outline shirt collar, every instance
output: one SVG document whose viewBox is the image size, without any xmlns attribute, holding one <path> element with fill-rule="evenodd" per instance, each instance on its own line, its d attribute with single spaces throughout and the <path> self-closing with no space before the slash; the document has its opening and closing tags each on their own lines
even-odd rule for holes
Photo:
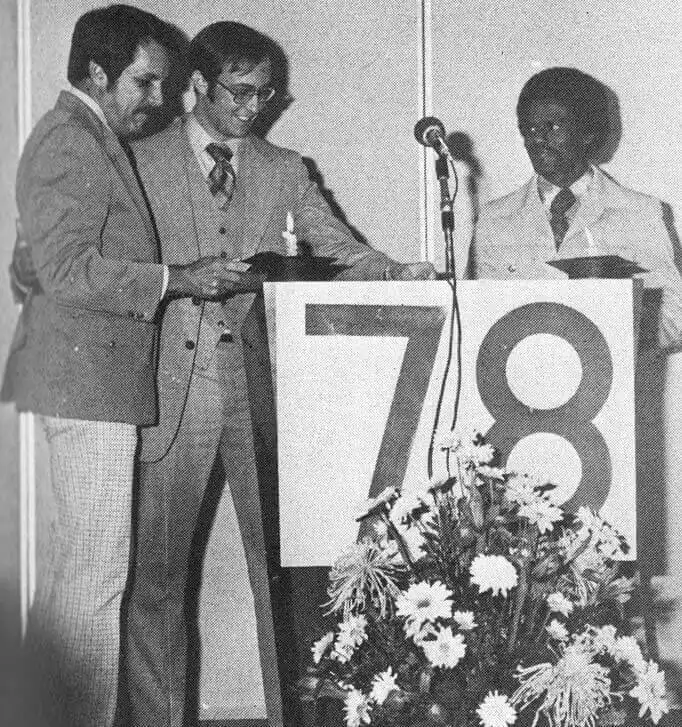
<svg viewBox="0 0 682 727">
<path fill-rule="evenodd" d="M 539 175 L 537 175 L 537 187 L 540 198 L 545 207 L 549 207 L 555 196 L 557 195 L 561 188 L 553 184 Z M 571 183 L 570 188 L 576 198 L 579 199 L 588 189 L 594 177 L 594 168 L 591 164 L 587 171 L 572 184 Z"/>
<path fill-rule="evenodd" d="M 238 167 L 239 159 L 239 150 L 243 139 L 230 139 L 232 140 L 215 139 L 210 135 L 197 119 L 194 114 L 190 112 L 186 117 L 186 128 L 190 144 L 204 176 L 208 175 L 215 165 L 215 161 L 206 151 L 206 146 L 211 143 L 215 143 L 223 145 L 228 145 L 233 153 L 231 163 L 236 172 Z"/>
<path fill-rule="evenodd" d="M 91 96 L 72 85 L 68 85 L 66 90 L 77 98 L 83 103 L 91 109 L 102 123 L 106 129 L 111 130 L 103 111 L 99 104 Z"/>
</svg>

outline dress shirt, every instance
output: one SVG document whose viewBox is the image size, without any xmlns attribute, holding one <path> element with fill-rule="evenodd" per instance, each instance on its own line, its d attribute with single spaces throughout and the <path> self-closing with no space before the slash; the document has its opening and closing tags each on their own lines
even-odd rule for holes
<svg viewBox="0 0 682 727">
<path fill-rule="evenodd" d="M 239 150 L 241 143 L 241 139 L 236 139 L 215 138 L 208 133 L 195 117 L 192 112 L 187 115 L 186 127 L 190 145 L 194 153 L 203 176 L 207 179 L 216 162 L 206 150 L 208 144 L 213 143 L 224 146 L 228 145 L 234 155 L 230 161 L 236 175 L 238 171 L 239 157 Z"/>
<path fill-rule="evenodd" d="M 552 202 L 561 189 L 538 174 L 537 179 L 537 184 L 538 192 L 548 218 L 552 218 L 550 209 Z M 590 166 L 587 171 L 572 184 L 569 187 L 574 196 L 578 202 L 582 195 L 586 192 L 589 187 L 594 175 L 592 166 Z M 576 209 L 575 204 L 566 212 L 567 219 L 571 222 L 575 214 Z"/>
</svg>

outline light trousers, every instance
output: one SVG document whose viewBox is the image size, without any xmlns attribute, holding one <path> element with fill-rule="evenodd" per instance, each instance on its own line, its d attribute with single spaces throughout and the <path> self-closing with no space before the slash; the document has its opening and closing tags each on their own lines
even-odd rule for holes
<svg viewBox="0 0 682 727">
<path fill-rule="evenodd" d="M 33 715 L 26 722 L 52 727 L 108 727 L 113 724 L 117 695 L 120 643 L 120 607 L 129 568 L 133 464 L 137 441 L 136 427 L 128 424 L 86 421 L 42 416 L 41 421 L 49 448 L 52 499 L 54 506 L 49 527 L 38 535 L 39 548 L 44 548 L 47 560 L 43 576 L 37 579 L 35 598 L 30 611 L 25 646 L 28 674 L 28 694 L 25 700 Z"/>
<path fill-rule="evenodd" d="M 141 462 L 134 578 L 127 615 L 126 662 L 125 671 L 131 712 L 127 724 L 131 727 L 178 727 L 197 724 L 196 704 L 187 692 L 198 671 L 195 626 L 198 582 L 190 567 L 197 540 L 210 525 L 200 516 L 211 474 L 218 457 L 229 491 L 222 496 L 232 495 L 245 552 L 248 572 L 254 600 L 259 651 L 269 725 L 282 727 L 282 708 L 259 490 L 244 369 L 237 357 L 225 357 L 214 368 L 214 375 L 193 375 L 180 427 L 168 454 L 158 462 Z M 241 666 L 229 652 L 224 658 L 238 671 Z"/>
</svg>

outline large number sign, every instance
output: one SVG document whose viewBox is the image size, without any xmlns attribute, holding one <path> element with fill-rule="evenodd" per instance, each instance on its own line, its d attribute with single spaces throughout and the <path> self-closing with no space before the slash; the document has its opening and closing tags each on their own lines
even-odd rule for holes
<svg viewBox="0 0 682 727">
<path fill-rule="evenodd" d="M 284 565 L 329 565 L 359 530 L 355 517 L 364 502 L 390 484 L 408 490 L 425 486 L 431 468 L 435 477 L 445 475 L 445 461 L 438 451 L 430 452 L 432 428 L 449 429 L 458 400 L 458 427 L 481 430 L 511 469 L 532 473 L 555 483 L 564 506 L 573 510 L 583 504 L 600 510 L 635 545 L 635 507 L 633 300 L 631 281 L 521 282 L 479 281 L 458 284 L 461 331 L 452 313 L 451 289 L 447 283 L 397 283 L 272 284 L 266 290 L 277 399 L 282 561 Z"/>
</svg>

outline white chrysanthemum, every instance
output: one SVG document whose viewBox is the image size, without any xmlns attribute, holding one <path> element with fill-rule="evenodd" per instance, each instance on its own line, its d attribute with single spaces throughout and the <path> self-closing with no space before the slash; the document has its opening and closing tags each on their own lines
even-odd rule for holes
<svg viewBox="0 0 682 727">
<path fill-rule="evenodd" d="M 330 657 L 342 663 L 347 663 L 352 657 L 356 649 L 355 641 L 347 633 L 340 633 L 337 637 L 332 651 Z"/>
<path fill-rule="evenodd" d="M 536 490 L 539 485 L 538 479 L 526 474 L 517 474 L 515 473 L 507 480 L 505 494 L 507 499 L 520 505 L 524 505 L 528 503 L 533 502 L 541 496 Z"/>
<path fill-rule="evenodd" d="M 666 692 L 664 672 L 660 671 L 658 665 L 651 660 L 643 671 L 637 672 L 637 685 L 628 694 L 637 699 L 640 704 L 639 718 L 642 718 L 648 710 L 652 721 L 655 725 L 669 709 L 665 696 Z"/>
<path fill-rule="evenodd" d="M 357 518 L 360 518 L 377 511 L 389 507 L 392 501 L 394 501 L 398 496 L 399 492 L 394 486 L 387 486 L 377 497 L 366 500 L 358 509 Z"/>
<path fill-rule="evenodd" d="M 516 722 L 517 716 L 516 711 L 506 695 L 502 695 L 496 691 L 488 693 L 476 711 L 479 716 L 482 727 L 508 727 Z"/>
<path fill-rule="evenodd" d="M 443 429 L 439 428 L 435 434 L 434 439 L 434 447 L 439 450 L 444 451 L 448 450 L 453 451 L 461 445 L 461 435 L 458 431 L 449 429 Z"/>
<path fill-rule="evenodd" d="M 457 430 L 439 430 L 436 434 L 434 442 L 437 449 L 455 453 L 462 466 L 486 464 L 490 462 L 494 455 L 494 450 L 492 446 L 487 444 L 477 444 L 480 440 L 480 433 L 475 430 L 464 432 Z"/>
<path fill-rule="evenodd" d="M 580 506 L 576 514 L 576 518 L 582 523 L 584 527 L 591 531 L 600 529 L 603 521 L 600 517 L 589 508 L 585 506 Z"/>
<path fill-rule="evenodd" d="M 451 626 L 437 630 L 435 640 L 424 641 L 421 645 L 428 660 L 435 667 L 450 668 L 454 668 L 463 657 L 466 651 L 466 645 L 464 642 L 464 637 L 460 634 L 453 635 Z"/>
<path fill-rule="evenodd" d="M 574 604 L 560 592 L 555 592 L 548 595 L 547 598 L 548 607 L 551 612 L 557 612 L 562 614 L 567 617 L 574 609 Z"/>
<path fill-rule="evenodd" d="M 610 652 L 613 657 L 617 660 L 627 662 L 635 672 L 645 671 L 647 668 L 647 663 L 642 654 L 641 649 L 636 639 L 631 636 L 623 636 L 617 638 Z"/>
<path fill-rule="evenodd" d="M 497 480 L 502 481 L 507 473 L 507 470 L 504 468 L 495 467 L 483 464 L 476 467 L 476 469 L 478 474 L 493 479 Z"/>
<path fill-rule="evenodd" d="M 362 723 L 366 724 L 370 724 L 370 714 L 371 707 L 365 696 L 358 689 L 350 688 L 346 696 L 344 702 L 344 706 L 346 727 L 360 727 Z"/>
<path fill-rule="evenodd" d="M 568 632 L 564 624 L 557 620 L 558 619 L 553 619 L 546 628 L 546 630 L 551 638 L 560 641 L 564 641 L 568 639 Z"/>
<path fill-rule="evenodd" d="M 512 563 L 503 556 L 499 555 L 487 555 L 479 554 L 473 560 L 470 567 L 471 581 L 478 586 L 481 593 L 489 589 L 494 596 L 500 593 L 506 596 L 509 590 L 517 585 L 518 575 Z"/>
<path fill-rule="evenodd" d="M 380 705 L 382 705 L 390 693 L 395 690 L 399 689 L 396 680 L 396 676 L 392 671 L 390 665 L 387 670 L 378 674 L 373 678 L 371 691 L 369 696 Z"/>
<path fill-rule="evenodd" d="M 538 709 L 547 716 L 550 724 L 565 727 L 595 727 L 598 714 L 611 700 L 611 684 L 607 668 L 592 661 L 590 652 L 577 643 L 566 647 L 556 665 L 549 663 L 538 664 L 530 667 L 517 669 L 517 677 L 521 685 L 512 696 L 512 702 L 523 709 L 538 699 L 543 699 Z"/>
<path fill-rule="evenodd" d="M 475 617 L 473 611 L 458 611 L 453 612 L 453 618 L 457 623 L 459 628 L 466 631 L 474 629 L 477 625 L 474 619 Z"/>
<path fill-rule="evenodd" d="M 330 612 L 340 612 L 347 616 L 353 612 L 363 610 L 369 602 L 378 609 L 383 618 L 392 606 L 393 599 L 401 593 L 396 583 L 401 574 L 403 565 L 397 560 L 394 545 L 388 542 L 378 543 L 369 538 L 364 538 L 361 542 L 348 546 L 336 560 L 330 573 L 329 602 Z"/>
<path fill-rule="evenodd" d="M 416 510 L 423 508 L 426 503 L 427 505 L 429 496 L 427 492 L 420 491 L 403 494 L 395 501 L 390 513 L 390 519 L 397 525 L 406 523 Z"/>
<path fill-rule="evenodd" d="M 313 644 L 311 648 L 313 655 L 314 664 L 318 664 L 330 646 L 334 641 L 335 636 L 333 631 L 330 631 Z"/>
<path fill-rule="evenodd" d="M 409 638 L 413 640 L 415 644 L 419 646 L 424 640 L 436 632 L 429 622 L 419 623 L 407 618 L 404 625 L 404 630 L 407 638 Z"/>
<path fill-rule="evenodd" d="M 396 602 L 398 616 L 403 616 L 416 623 L 420 624 L 426 621 L 432 622 L 439 618 L 449 618 L 452 613 L 452 592 L 438 580 L 433 584 L 424 581 L 411 585 L 407 591 L 402 593 Z"/>
<path fill-rule="evenodd" d="M 552 530 L 555 522 L 561 521 L 563 517 L 563 512 L 560 507 L 547 498 L 543 497 L 522 505 L 519 511 L 519 515 L 528 519 L 531 523 L 536 525 L 541 534 Z"/>
<path fill-rule="evenodd" d="M 597 653 L 600 653 L 606 651 L 612 655 L 615 655 L 616 636 L 617 632 L 616 627 L 610 624 L 608 624 L 596 630 L 593 639 L 594 647 Z"/>
<path fill-rule="evenodd" d="M 343 636 L 343 640 L 351 643 L 355 646 L 359 646 L 366 640 L 367 636 L 366 632 L 367 620 L 364 615 L 355 616 L 351 615 L 339 624 L 339 638 Z"/>
</svg>

